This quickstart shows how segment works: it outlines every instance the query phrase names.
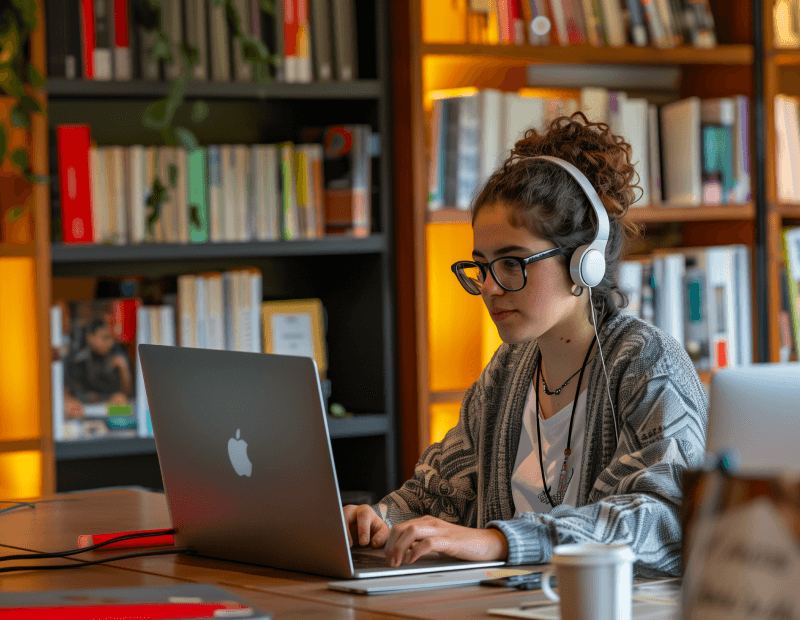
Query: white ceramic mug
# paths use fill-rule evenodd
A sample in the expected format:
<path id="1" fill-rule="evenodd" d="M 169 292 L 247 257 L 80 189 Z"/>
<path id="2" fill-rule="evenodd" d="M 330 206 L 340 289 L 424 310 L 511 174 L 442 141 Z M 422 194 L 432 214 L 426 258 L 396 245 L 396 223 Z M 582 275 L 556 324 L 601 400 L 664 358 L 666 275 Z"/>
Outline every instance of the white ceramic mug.
<path id="1" fill-rule="evenodd" d="M 557 545 L 551 559 L 552 566 L 541 575 L 542 592 L 552 600 L 560 603 L 561 620 L 632 620 L 632 569 L 635 555 L 628 545 L 607 545 L 591 543 Z M 559 595 L 555 594 L 550 585 L 550 578 L 557 576 Z"/>

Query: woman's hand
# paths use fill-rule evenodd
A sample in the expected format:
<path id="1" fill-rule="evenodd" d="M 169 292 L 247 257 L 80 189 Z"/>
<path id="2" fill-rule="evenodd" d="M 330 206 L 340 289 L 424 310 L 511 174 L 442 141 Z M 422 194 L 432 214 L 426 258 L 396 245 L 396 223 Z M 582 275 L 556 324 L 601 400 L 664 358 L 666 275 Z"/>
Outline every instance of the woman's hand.
<path id="1" fill-rule="evenodd" d="M 381 547 L 385 544 L 389 534 L 389 526 L 378 516 L 369 504 L 361 505 L 347 505 L 343 507 L 343 511 L 347 527 L 349 547 L 353 547 L 354 543 L 363 546 Z"/>
<path id="2" fill-rule="evenodd" d="M 411 563 L 429 552 L 437 552 L 454 558 L 471 561 L 481 561 L 504 560 L 508 557 L 508 543 L 503 533 L 496 529 L 478 529 L 452 524 L 431 516 L 420 517 L 393 526 L 385 543 L 385 551 L 389 565 L 395 567 L 403 563 Z"/>

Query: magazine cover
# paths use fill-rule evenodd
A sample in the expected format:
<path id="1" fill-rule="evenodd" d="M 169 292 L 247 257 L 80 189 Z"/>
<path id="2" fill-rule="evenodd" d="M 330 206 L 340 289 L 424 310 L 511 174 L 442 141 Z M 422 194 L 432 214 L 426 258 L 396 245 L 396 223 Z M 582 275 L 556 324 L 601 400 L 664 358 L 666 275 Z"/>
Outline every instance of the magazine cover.
<path id="1" fill-rule="evenodd" d="M 104 436 L 133 437 L 137 434 L 135 408 L 136 393 L 134 371 L 135 365 L 136 313 L 142 301 L 137 298 L 123 299 L 100 299 L 56 304 L 53 308 L 53 336 L 54 367 L 60 364 L 60 370 L 53 373 L 54 431 L 56 440 L 85 439 Z"/>

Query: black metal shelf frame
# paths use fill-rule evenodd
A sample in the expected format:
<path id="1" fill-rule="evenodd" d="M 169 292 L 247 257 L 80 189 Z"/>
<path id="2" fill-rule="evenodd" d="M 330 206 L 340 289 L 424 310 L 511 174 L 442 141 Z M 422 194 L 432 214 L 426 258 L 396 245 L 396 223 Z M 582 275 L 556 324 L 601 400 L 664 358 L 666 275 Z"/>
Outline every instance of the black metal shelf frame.
<path id="1" fill-rule="evenodd" d="M 379 80 L 357 80 L 349 82 L 284 83 L 274 82 L 265 84 L 226 82 L 189 82 L 185 93 L 188 98 L 217 99 L 225 100 L 238 99 L 379 99 L 384 91 Z M 170 87 L 170 82 L 141 80 L 123 81 L 76 80 L 61 78 L 49 78 L 47 82 L 48 99 L 82 99 L 89 98 L 154 99 L 166 97 Z"/>

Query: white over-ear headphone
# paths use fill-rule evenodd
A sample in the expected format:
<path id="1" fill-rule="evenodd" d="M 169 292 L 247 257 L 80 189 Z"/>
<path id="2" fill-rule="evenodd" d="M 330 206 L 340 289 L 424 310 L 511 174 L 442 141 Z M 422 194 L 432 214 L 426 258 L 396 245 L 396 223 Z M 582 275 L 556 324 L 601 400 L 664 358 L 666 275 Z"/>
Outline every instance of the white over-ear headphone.
<path id="1" fill-rule="evenodd" d="M 587 197 L 597 216 L 598 230 L 595 239 L 588 245 L 579 246 L 572 255 L 570 263 L 570 274 L 572 279 L 577 286 L 590 288 L 598 285 L 602 280 L 605 274 L 605 252 L 609 234 L 609 219 L 604 206 L 592 184 L 578 168 L 563 159 L 551 156 L 536 156 L 531 158 L 545 160 L 559 166 L 566 171 L 576 180 Z"/>

